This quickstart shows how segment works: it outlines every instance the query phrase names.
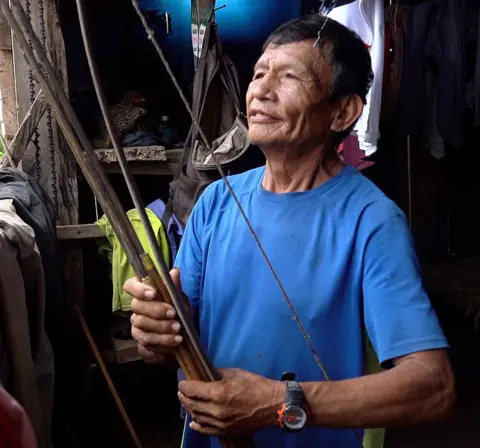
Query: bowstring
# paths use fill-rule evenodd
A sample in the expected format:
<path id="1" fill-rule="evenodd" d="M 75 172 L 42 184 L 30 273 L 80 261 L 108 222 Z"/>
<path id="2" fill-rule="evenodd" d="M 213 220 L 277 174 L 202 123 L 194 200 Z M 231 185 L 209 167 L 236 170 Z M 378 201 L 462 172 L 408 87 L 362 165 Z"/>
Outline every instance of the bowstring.
<path id="1" fill-rule="evenodd" d="M 205 135 L 193 113 L 193 111 L 164 54 L 156 38 L 153 30 L 148 23 L 138 4 L 138 0 L 131 0 L 132 5 L 142 24 L 149 40 L 150 40 L 163 64 L 183 103 L 203 143 L 213 160 L 217 169 L 223 180 L 249 230 L 249 231 L 255 242 L 285 300 L 293 315 L 293 318 L 296 322 L 309 348 L 312 353 L 316 363 L 326 381 L 330 381 L 330 378 L 311 339 L 302 322 L 288 294 L 263 246 L 235 192 L 223 169 L 218 161 L 211 145 Z M 328 15 L 325 21 L 318 33 L 317 39 L 314 44 L 315 47 L 320 41 L 320 35 L 329 19 Z M 363 443 L 359 435 L 355 429 L 351 428 L 361 448 Z"/>

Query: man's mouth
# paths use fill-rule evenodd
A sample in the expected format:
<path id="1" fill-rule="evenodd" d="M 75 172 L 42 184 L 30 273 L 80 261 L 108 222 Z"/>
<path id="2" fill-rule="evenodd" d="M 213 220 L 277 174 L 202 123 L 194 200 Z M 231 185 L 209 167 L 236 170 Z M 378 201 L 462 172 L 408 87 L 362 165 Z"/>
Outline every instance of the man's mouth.
<path id="1" fill-rule="evenodd" d="M 266 123 L 271 122 L 278 121 L 278 118 L 265 112 L 261 110 L 254 109 L 250 111 L 249 118 L 249 122 L 254 123 Z"/>

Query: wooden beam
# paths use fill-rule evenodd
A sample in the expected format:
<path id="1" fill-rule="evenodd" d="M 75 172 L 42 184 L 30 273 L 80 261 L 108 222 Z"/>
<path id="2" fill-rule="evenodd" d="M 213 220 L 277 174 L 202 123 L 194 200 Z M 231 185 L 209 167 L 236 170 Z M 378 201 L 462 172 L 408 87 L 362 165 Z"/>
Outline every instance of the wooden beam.
<path id="1" fill-rule="evenodd" d="M 169 149 L 165 150 L 162 146 L 157 147 L 137 147 L 125 148 L 125 151 L 131 172 L 137 175 L 153 175 L 174 176 L 177 172 L 179 163 L 184 149 Z M 107 173 L 116 174 L 121 173 L 121 169 L 116 159 L 113 149 L 96 149 L 97 156 L 103 165 L 104 169 Z M 153 150 L 156 148 L 160 150 L 158 154 Z"/>
<path id="2" fill-rule="evenodd" d="M 104 237 L 104 234 L 99 226 L 95 224 L 83 224 L 79 225 L 73 225 L 57 226 L 57 240 L 71 240 L 92 239 Z"/>
<path id="3" fill-rule="evenodd" d="M 0 9 L 0 133 L 1 131 L 9 143 L 17 129 L 18 125 L 16 108 L 15 91 L 12 48 L 12 40 L 11 31 L 7 24 L 2 11 Z"/>
<path id="4" fill-rule="evenodd" d="M 22 159 L 25 152 L 32 137 L 48 107 L 41 90 L 40 90 L 37 95 L 34 102 L 31 106 L 17 132 L 13 138 L 9 148 L 14 165 L 17 166 Z M 9 161 L 6 157 L 3 161 L 3 168 L 10 165 Z"/>
<path id="5" fill-rule="evenodd" d="M 4 50 L 10 51 L 12 50 L 12 46 L 11 31 L 8 25 L 3 13 L 1 9 L 0 10 L 0 50 L 6 51 Z"/>
<path id="6" fill-rule="evenodd" d="M 123 148 L 126 159 L 129 162 L 135 161 L 144 162 L 165 162 L 168 160 L 166 148 L 162 146 L 145 146 L 143 147 L 125 147 Z M 100 148 L 95 150 L 96 155 L 100 163 L 108 164 L 113 163 L 117 163 L 118 161 L 116 153 L 114 149 L 102 149 Z"/>

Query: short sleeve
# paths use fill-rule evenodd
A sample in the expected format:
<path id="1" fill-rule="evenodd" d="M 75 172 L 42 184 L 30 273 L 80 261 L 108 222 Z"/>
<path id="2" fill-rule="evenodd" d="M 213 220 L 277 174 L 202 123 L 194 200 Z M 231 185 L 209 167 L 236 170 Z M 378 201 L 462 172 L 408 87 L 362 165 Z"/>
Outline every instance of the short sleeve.
<path id="1" fill-rule="evenodd" d="M 432 349 L 448 348 L 447 342 L 431 303 L 423 287 L 419 265 L 412 239 L 404 214 L 392 206 L 392 210 L 386 216 L 382 215 L 380 219 L 370 221 L 375 223 L 366 240 L 364 249 L 363 278 L 364 316 L 367 331 L 382 367 L 390 367 L 392 359 L 415 352 Z"/>

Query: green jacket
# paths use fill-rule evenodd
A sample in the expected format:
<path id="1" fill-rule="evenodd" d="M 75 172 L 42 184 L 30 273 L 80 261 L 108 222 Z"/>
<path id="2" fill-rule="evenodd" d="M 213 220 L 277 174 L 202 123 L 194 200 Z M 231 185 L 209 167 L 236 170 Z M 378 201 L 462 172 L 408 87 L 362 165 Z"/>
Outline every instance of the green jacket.
<path id="1" fill-rule="evenodd" d="M 126 280 L 136 275 L 135 271 L 128 262 L 127 257 L 118 240 L 106 216 L 105 215 L 95 223 L 101 228 L 105 236 L 99 242 L 99 252 L 107 256 L 112 265 L 112 282 L 113 286 L 112 311 L 130 311 L 132 298 L 131 296 L 123 291 L 123 286 Z M 161 220 L 147 207 L 146 211 L 154 232 L 163 254 L 167 266 L 170 266 L 170 254 L 168 242 Z M 135 209 L 127 212 L 127 215 L 144 249 L 151 257 L 154 260 L 153 252 L 137 211 Z"/>

